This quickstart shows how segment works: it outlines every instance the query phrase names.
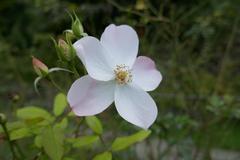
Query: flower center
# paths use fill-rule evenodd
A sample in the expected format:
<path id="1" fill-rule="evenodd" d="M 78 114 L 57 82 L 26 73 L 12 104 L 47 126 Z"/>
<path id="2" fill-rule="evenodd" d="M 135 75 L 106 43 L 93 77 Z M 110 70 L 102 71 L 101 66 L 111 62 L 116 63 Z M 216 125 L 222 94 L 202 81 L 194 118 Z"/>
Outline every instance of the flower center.
<path id="1" fill-rule="evenodd" d="M 132 81 L 132 76 L 131 71 L 128 66 L 121 64 L 123 65 L 117 65 L 115 70 L 114 70 L 116 78 L 115 76 L 115 78 L 118 84 L 125 84 Z"/>

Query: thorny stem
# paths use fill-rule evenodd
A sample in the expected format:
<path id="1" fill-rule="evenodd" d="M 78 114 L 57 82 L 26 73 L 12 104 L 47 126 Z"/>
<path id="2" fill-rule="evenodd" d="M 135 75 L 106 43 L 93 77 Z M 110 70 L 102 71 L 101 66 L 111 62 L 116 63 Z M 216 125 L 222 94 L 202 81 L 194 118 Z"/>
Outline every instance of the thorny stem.
<path id="1" fill-rule="evenodd" d="M 11 153 L 12 151 L 13 160 L 18 159 L 16 154 L 14 150 L 13 142 L 10 140 L 10 136 L 6 126 L 6 123 L 0 123 L 4 131 L 5 135 L 10 147 Z"/>

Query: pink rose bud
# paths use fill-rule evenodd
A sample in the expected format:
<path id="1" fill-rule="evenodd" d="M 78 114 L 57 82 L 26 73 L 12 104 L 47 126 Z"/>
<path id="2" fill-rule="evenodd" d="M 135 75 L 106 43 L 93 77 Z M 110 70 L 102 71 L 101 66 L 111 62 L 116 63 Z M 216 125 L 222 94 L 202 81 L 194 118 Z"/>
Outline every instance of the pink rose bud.
<path id="1" fill-rule="evenodd" d="M 70 47 L 63 39 L 59 39 L 58 43 L 59 51 L 61 56 L 68 61 L 71 60 L 72 56 L 71 55 L 71 51 Z"/>
<path id="2" fill-rule="evenodd" d="M 67 44 L 63 39 L 59 39 L 58 44 L 59 47 L 66 48 Z"/>
<path id="3" fill-rule="evenodd" d="M 33 56 L 32 57 L 32 61 L 33 67 L 35 71 L 40 77 L 44 77 L 45 76 L 49 73 L 48 67 L 42 62 L 38 59 Z"/>

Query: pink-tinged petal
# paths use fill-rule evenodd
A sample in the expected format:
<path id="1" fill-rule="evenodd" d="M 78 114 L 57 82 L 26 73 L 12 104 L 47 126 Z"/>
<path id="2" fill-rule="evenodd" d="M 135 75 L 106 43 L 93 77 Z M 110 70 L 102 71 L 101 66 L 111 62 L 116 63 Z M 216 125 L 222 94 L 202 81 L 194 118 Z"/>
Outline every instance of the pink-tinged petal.
<path id="1" fill-rule="evenodd" d="M 155 120 L 157 116 L 157 107 L 154 101 L 148 93 L 144 91 L 139 87 L 135 85 L 117 85 L 116 87 L 115 94 L 115 98 L 114 96 L 116 108 L 121 117 L 125 119 L 127 121 L 131 123 L 144 129 L 148 129 L 152 124 Z"/>
<path id="2" fill-rule="evenodd" d="M 117 65 L 124 64 L 127 66 L 131 67 L 133 64 L 136 58 L 138 52 L 139 40 L 136 31 L 131 27 L 127 25 L 123 25 L 117 26 L 113 24 L 112 24 L 107 27 L 106 28 L 101 37 L 100 41 L 104 47 L 114 59 L 115 64 Z"/>
<path id="3" fill-rule="evenodd" d="M 95 38 L 90 36 L 87 36 L 82 38 L 76 42 L 73 45 L 77 53 L 77 54 L 85 66 L 88 73 L 91 77 L 97 80 L 106 81 L 110 80 L 114 78 L 114 71 L 111 58 L 110 57 L 107 52 L 99 41 L 99 40 Z"/>
<path id="4" fill-rule="evenodd" d="M 154 61 L 147 57 L 143 56 L 139 56 L 136 60 L 133 66 L 132 71 L 133 79 L 133 83 L 137 84 L 139 86 L 144 90 L 147 91 L 151 91 L 157 88 L 160 83 L 162 79 L 162 75 L 161 74 L 156 68 Z"/>
<path id="5" fill-rule="evenodd" d="M 87 116 L 94 115 L 100 113 L 105 110 L 108 106 L 110 106 L 114 99 L 114 95 L 115 85 L 112 80 L 107 82 L 94 80 L 94 79 L 87 75 L 86 75 L 75 81 L 68 92 L 67 99 L 74 113 L 79 116 Z"/>

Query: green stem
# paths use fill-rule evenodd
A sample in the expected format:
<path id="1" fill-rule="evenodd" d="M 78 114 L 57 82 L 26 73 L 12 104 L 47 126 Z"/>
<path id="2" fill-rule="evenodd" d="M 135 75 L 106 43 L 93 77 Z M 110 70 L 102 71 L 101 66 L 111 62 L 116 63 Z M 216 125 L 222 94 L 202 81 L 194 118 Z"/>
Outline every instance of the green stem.
<path id="1" fill-rule="evenodd" d="M 81 124 L 82 120 L 83 119 L 79 118 L 77 120 L 77 125 L 75 131 L 75 137 L 76 139 L 79 135 L 79 131 Z"/>
<path id="2" fill-rule="evenodd" d="M 23 152 L 18 144 L 19 143 L 14 142 L 16 143 L 14 143 L 16 148 L 18 152 L 21 157 L 21 159 L 25 159 L 25 156 Z"/>
<path id="3" fill-rule="evenodd" d="M 99 135 L 100 140 L 105 147 L 106 147 L 106 144 L 102 136 L 103 135 Z"/>
<path id="4" fill-rule="evenodd" d="M 76 77 L 80 77 L 80 76 L 74 64 L 73 69 L 74 73 Z"/>
<path id="5" fill-rule="evenodd" d="M 229 40 L 227 44 L 226 49 L 224 54 L 219 68 L 220 68 L 218 76 L 216 82 L 215 92 L 219 92 L 217 91 L 221 90 L 221 86 L 223 86 L 224 77 L 228 70 L 227 65 L 229 62 L 229 55 L 233 46 L 235 38 L 237 34 L 239 21 L 240 18 L 238 16 L 235 20 L 234 24 L 233 25 L 232 32 L 231 32 Z"/>
<path id="6" fill-rule="evenodd" d="M 4 131 L 5 135 L 10 147 L 10 149 L 12 153 L 13 159 L 15 159 L 13 160 L 18 159 L 16 154 L 14 150 L 14 146 L 12 141 L 10 140 L 10 136 L 6 126 L 6 123 L 1 123 L 1 125 Z"/>
<path id="7" fill-rule="evenodd" d="M 51 76 L 49 76 L 49 79 L 50 81 L 54 86 L 55 87 L 61 92 L 64 93 L 64 90 L 55 82 Z"/>
<path id="8" fill-rule="evenodd" d="M 70 63 L 69 61 L 69 66 L 70 66 L 72 71 L 74 72 L 74 76 L 77 78 L 81 77 L 80 76 L 79 72 L 78 72 L 76 67 L 75 64 L 74 60 L 73 59 Z"/>

